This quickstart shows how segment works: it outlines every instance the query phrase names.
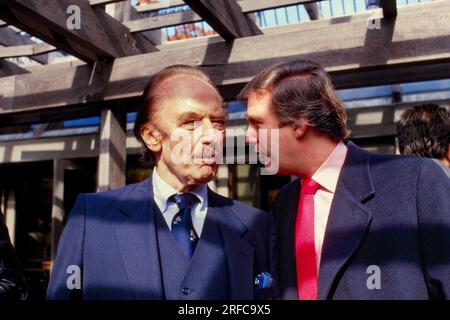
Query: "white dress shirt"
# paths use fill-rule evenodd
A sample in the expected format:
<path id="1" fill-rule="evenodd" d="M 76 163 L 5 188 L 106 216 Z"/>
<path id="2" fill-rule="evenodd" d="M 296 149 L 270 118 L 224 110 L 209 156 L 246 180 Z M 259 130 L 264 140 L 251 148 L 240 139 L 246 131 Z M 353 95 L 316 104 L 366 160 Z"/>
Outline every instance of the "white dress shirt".
<path id="1" fill-rule="evenodd" d="M 311 178 L 321 186 L 314 196 L 314 223 L 315 243 L 317 272 L 319 272 L 321 254 L 322 250 L 324 237 L 331 206 L 334 196 L 340 173 L 346 157 L 347 151 L 347 146 L 341 141 L 325 161 L 313 175 Z"/>
<path id="2" fill-rule="evenodd" d="M 152 183 L 154 198 L 156 204 L 160 210 L 170 230 L 171 229 L 174 216 L 180 211 L 176 203 L 172 201 L 169 202 L 168 199 L 175 194 L 179 193 L 158 175 L 156 167 L 152 174 Z M 195 203 L 191 211 L 191 215 L 194 228 L 200 238 L 207 212 L 208 204 L 208 196 L 207 185 L 203 184 L 189 192 L 193 194 L 200 200 Z"/>

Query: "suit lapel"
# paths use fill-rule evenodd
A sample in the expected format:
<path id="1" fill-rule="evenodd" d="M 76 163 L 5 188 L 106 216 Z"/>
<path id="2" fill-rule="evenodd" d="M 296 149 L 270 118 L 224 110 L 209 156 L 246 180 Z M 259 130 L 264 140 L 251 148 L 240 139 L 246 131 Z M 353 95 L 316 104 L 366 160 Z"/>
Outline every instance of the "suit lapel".
<path id="1" fill-rule="evenodd" d="M 347 158 L 342 169 L 330 211 L 325 234 L 322 252 L 318 283 L 318 299 L 327 299 L 331 297 L 334 290 L 339 279 L 339 275 L 343 269 L 346 263 L 359 246 L 370 224 L 372 218 L 372 214 L 365 204 L 373 195 L 375 191 L 373 185 L 370 175 L 368 153 L 349 142 Z"/>
<path id="2" fill-rule="evenodd" d="M 153 192 L 150 177 L 145 181 L 137 185 L 122 206 L 120 217 L 115 230 L 119 246 L 130 284 L 138 299 L 164 299 L 163 292 L 155 224 L 155 215 L 153 205 Z"/>
<path id="3" fill-rule="evenodd" d="M 232 205 L 232 200 L 221 197 L 209 190 L 209 200 L 208 215 L 212 214 L 218 223 L 219 228 L 222 238 L 227 259 L 227 264 L 230 282 L 231 300 L 244 300 L 253 299 L 253 272 L 254 250 L 247 237 L 247 227 L 238 217 L 231 207 Z"/>
<path id="4" fill-rule="evenodd" d="M 298 300 L 297 279 L 296 263 L 295 240 L 295 226 L 297 214 L 300 189 L 300 181 L 298 178 L 293 184 L 292 189 L 289 191 L 292 196 L 290 200 L 282 202 L 283 209 L 280 209 L 280 214 L 276 216 L 276 220 L 278 228 L 282 232 L 278 232 L 279 242 L 279 259 L 284 262 L 282 266 L 278 268 L 280 283 L 280 287 L 284 288 L 282 292 L 282 299 L 287 300 Z"/>

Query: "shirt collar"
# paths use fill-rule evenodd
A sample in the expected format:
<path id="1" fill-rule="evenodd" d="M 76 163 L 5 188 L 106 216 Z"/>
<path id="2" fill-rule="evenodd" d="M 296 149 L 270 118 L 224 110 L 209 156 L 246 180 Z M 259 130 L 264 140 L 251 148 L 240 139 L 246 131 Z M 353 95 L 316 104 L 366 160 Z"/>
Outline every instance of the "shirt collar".
<path id="1" fill-rule="evenodd" d="M 166 211 L 168 205 L 168 201 L 171 196 L 178 193 L 175 189 L 168 184 L 163 178 L 158 175 L 156 166 L 152 174 L 152 182 L 154 197 L 155 201 L 162 213 Z M 202 184 L 189 192 L 196 195 L 200 202 L 200 208 L 204 208 L 205 204 L 205 199 L 207 199 L 207 184 Z"/>
<path id="2" fill-rule="evenodd" d="M 336 188 L 340 173 L 346 157 L 347 151 L 347 147 L 341 140 L 332 152 L 325 161 L 313 175 L 312 179 L 318 183 L 324 188 L 333 193 L 335 193 Z"/>

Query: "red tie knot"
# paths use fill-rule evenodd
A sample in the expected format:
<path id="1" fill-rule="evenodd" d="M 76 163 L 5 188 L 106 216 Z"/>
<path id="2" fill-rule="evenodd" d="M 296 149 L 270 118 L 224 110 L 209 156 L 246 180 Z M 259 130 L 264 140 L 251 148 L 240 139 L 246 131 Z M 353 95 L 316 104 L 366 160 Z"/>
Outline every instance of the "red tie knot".
<path id="1" fill-rule="evenodd" d="M 309 178 L 302 181 L 301 190 L 302 193 L 307 194 L 315 194 L 320 187 L 320 186 L 317 182 L 310 178 Z"/>

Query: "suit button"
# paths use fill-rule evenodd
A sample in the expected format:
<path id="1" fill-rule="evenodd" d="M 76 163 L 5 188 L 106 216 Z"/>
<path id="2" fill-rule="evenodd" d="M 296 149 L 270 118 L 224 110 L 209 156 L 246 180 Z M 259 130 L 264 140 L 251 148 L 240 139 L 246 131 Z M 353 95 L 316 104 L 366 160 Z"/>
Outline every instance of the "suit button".
<path id="1" fill-rule="evenodd" d="M 190 290 L 189 288 L 185 287 L 182 289 L 182 294 L 187 295 L 189 295 L 191 291 Z"/>

